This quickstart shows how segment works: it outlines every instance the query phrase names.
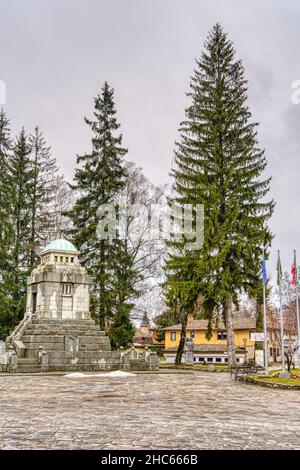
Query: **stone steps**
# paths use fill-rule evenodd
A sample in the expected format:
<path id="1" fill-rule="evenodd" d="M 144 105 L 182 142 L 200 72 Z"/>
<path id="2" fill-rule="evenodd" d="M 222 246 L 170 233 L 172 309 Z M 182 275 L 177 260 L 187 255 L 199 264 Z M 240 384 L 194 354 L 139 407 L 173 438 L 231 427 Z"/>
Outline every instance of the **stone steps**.
<path id="1" fill-rule="evenodd" d="M 27 343 L 34 344 L 38 343 L 43 344 L 49 342 L 53 344 L 60 344 L 65 342 L 65 335 L 30 335 L 26 334 L 22 336 L 22 341 L 25 345 Z M 83 335 L 76 335 L 79 339 L 79 341 L 83 343 L 88 345 L 89 343 L 98 344 L 98 345 L 107 343 L 107 339 L 105 336 Z"/>
<path id="2" fill-rule="evenodd" d="M 56 324 L 60 326 L 62 325 L 66 325 L 70 324 L 75 325 L 80 325 L 98 326 L 100 325 L 96 325 L 94 320 L 72 320 L 52 319 L 33 319 L 30 323 L 34 325 L 39 324 L 47 324 L 54 325 Z"/>
<path id="3" fill-rule="evenodd" d="M 37 364 L 37 359 L 33 358 L 19 358 L 18 361 L 19 364 L 26 365 L 33 365 Z"/>
<path id="4" fill-rule="evenodd" d="M 70 364 L 65 364 L 49 365 L 49 372 L 59 372 L 63 371 L 66 373 L 80 370 L 81 372 L 84 371 L 105 371 L 120 370 L 120 363 L 115 364 L 111 364 L 107 363 L 102 365 L 96 364 L 97 365 L 84 363 L 78 367 L 78 364 L 74 365 Z"/>
<path id="5" fill-rule="evenodd" d="M 33 320 L 27 327 L 20 338 L 25 348 L 25 359 L 19 359 L 18 366 L 18 371 L 24 373 L 32 373 L 44 371 L 93 370 L 111 370 L 120 368 L 120 352 L 111 350 L 109 338 L 105 334 L 95 322 L 91 320 L 76 320 L 72 321 L 52 320 Z M 145 370 L 145 363 L 137 358 L 132 365 L 135 370 Z M 41 347 L 46 354 L 43 358 L 43 366 L 38 363 L 38 359 L 39 351 Z"/>
<path id="6" fill-rule="evenodd" d="M 50 334 L 55 336 L 64 335 L 68 333 L 72 334 L 72 332 L 78 336 L 105 336 L 105 333 L 96 327 L 84 328 L 86 329 L 80 328 L 76 328 L 75 326 L 69 325 L 62 328 L 62 326 L 52 327 L 40 326 L 42 325 L 34 326 L 30 325 L 25 331 L 25 335 L 31 336 L 34 335 L 48 335 Z"/>
<path id="7" fill-rule="evenodd" d="M 27 343 L 43 343 L 48 341 L 49 337 L 49 335 L 28 335 L 26 330 L 26 334 L 22 336 L 22 341 L 24 344 Z M 52 335 L 51 338 L 51 342 L 54 343 L 59 343 L 63 341 L 64 341 L 64 337 L 61 335 Z"/>
<path id="8" fill-rule="evenodd" d="M 41 367 L 36 358 L 19 358 L 18 361 L 18 372 L 23 373 L 36 373 L 41 372 Z"/>
<path id="9" fill-rule="evenodd" d="M 75 361 L 79 361 L 80 366 L 85 364 L 86 361 L 91 364 L 100 359 L 102 352 L 111 352 L 110 343 L 108 338 L 105 334 L 93 320 L 76 320 L 72 321 L 44 320 L 33 320 L 31 324 L 26 328 L 21 338 L 21 340 L 25 347 L 25 357 L 33 360 L 38 357 L 39 348 L 42 346 L 44 350 L 50 357 L 50 364 L 53 359 L 55 364 L 63 366 L 70 365 Z"/>
<path id="10" fill-rule="evenodd" d="M 34 366 L 30 365 L 24 366 L 26 365 L 18 365 L 18 372 L 21 373 L 37 373 L 41 372 L 41 367 L 40 365 Z"/>

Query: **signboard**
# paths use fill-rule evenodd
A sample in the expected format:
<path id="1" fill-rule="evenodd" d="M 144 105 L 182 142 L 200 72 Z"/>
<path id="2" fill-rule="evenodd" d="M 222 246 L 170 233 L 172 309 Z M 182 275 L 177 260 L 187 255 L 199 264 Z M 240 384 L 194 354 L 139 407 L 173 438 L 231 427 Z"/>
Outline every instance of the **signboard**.
<path id="1" fill-rule="evenodd" d="M 251 341 L 258 342 L 263 342 L 264 340 L 264 333 L 252 333 L 251 331 Z"/>

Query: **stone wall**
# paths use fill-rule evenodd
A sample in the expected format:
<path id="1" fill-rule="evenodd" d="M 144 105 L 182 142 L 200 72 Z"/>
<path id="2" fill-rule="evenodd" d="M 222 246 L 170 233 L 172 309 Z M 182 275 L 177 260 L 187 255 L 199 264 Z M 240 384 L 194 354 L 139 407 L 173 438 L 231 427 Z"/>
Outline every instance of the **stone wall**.
<path id="1" fill-rule="evenodd" d="M 90 319 L 89 306 L 89 289 L 90 279 L 85 270 L 86 269 L 77 264 L 70 267 L 62 265 L 41 265 L 33 271 L 27 282 L 27 303 L 26 312 L 28 316 L 34 314 L 36 318 L 45 319 Z M 70 286 L 70 292 L 66 293 L 63 292 L 64 285 Z M 34 312 L 33 302 L 36 302 L 36 308 Z"/>
<path id="2" fill-rule="evenodd" d="M 289 389 L 300 390 L 300 385 L 287 384 L 283 383 L 279 383 L 268 381 L 268 382 L 260 380 L 256 380 L 255 378 L 247 376 L 240 376 L 238 375 L 236 379 L 237 381 L 242 382 L 253 385 L 256 385 L 267 388 L 280 389 Z"/>

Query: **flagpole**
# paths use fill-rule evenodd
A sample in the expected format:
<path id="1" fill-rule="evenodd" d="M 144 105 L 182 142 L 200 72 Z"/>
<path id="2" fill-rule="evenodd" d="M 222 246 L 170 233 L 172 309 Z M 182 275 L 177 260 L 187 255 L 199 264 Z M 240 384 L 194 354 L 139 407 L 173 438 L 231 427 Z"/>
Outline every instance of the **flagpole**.
<path id="1" fill-rule="evenodd" d="M 278 284 L 279 290 L 280 310 L 280 327 L 281 347 L 281 355 L 282 371 L 286 370 L 285 369 L 284 345 L 284 328 L 283 321 L 282 304 L 282 300 L 281 281 L 282 281 L 281 276 L 281 272 L 278 271 Z M 280 269 L 281 271 L 280 254 L 279 249 L 278 252 L 278 270 L 280 265 Z"/>
<path id="2" fill-rule="evenodd" d="M 266 294 L 265 283 L 263 283 L 263 303 L 264 323 L 264 357 L 265 371 L 265 375 L 268 375 L 268 349 L 267 330 L 267 322 L 266 303 Z"/>
<path id="3" fill-rule="evenodd" d="M 298 361 L 299 375 L 300 373 L 300 327 L 299 308 L 298 289 L 298 271 L 296 257 L 296 250 L 294 250 L 294 260 L 295 278 L 296 282 L 295 282 L 296 302 L 296 310 L 297 324 L 298 344 Z"/>
<path id="4" fill-rule="evenodd" d="M 263 293 L 263 310 L 264 332 L 264 357 L 265 375 L 268 375 L 268 348 L 267 329 L 267 319 L 266 298 L 266 288 L 267 276 L 266 269 L 265 256 L 265 252 L 263 249 L 262 264 L 262 271 Z"/>

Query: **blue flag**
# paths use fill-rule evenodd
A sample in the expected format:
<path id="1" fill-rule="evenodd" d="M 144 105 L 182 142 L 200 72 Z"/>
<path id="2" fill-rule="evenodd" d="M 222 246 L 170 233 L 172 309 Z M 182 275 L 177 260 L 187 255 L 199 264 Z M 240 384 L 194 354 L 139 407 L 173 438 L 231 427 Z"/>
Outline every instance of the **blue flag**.
<path id="1" fill-rule="evenodd" d="M 261 271 L 262 275 L 262 280 L 263 284 L 266 284 L 267 280 L 267 276 L 266 265 L 265 257 L 263 255 L 262 260 L 262 267 Z"/>

